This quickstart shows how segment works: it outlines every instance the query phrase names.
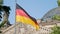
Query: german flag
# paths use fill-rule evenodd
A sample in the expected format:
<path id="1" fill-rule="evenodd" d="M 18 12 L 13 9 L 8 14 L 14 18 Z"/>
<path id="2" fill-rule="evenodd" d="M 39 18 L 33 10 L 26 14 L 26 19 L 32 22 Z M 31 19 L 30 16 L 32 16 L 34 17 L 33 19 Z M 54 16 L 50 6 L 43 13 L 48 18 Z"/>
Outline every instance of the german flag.
<path id="1" fill-rule="evenodd" d="M 39 26 L 35 18 L 31 17 L 22 7 L 17 4 L 16 5 L 16 22 L 18 22 L 31 25 L 37 30 L 39 30 Z"/>

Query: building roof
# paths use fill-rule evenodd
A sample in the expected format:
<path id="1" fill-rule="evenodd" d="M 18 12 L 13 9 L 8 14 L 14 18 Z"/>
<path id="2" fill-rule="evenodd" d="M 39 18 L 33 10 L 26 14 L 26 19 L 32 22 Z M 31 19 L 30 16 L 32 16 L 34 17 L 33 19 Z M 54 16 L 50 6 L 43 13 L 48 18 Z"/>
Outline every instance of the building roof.
<path id="1" fill-rule="evenodd" d="M 47 12 L 42 18 L 43 19 L 51 18 L 53 15 L 60 15 L 60 6 L 55 8 L 54 8 Z"/>

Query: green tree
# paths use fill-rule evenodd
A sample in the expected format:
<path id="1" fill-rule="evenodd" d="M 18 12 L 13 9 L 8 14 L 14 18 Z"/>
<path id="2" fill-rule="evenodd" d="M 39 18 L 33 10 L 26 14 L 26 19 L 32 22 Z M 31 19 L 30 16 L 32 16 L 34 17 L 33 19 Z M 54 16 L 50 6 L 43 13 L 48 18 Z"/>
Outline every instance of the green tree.
<path id="1" fill-rule="evenodd" d="M 3 0 L 0 0 L 0 5 L 4 4 L 3 3 Z"/>
<path id="2" fill-rule="evenodd" d="M 59 7 L 60 5 L 60 0 L 57 1 L 58 5 Z"/>
<path id="3" fill-rule="evenodd" d="M 60 22 L 60 16 L 59 15 L 55 15 L 51 18 L 54 20 L 59 20 Z"/>
<path id="4" fill-rule="evenodd" d="M 52 29 L 52 32 L 49 34 L 60 34 L 60 26 L 56 26 L 58 25 L 54 26 Z"/>

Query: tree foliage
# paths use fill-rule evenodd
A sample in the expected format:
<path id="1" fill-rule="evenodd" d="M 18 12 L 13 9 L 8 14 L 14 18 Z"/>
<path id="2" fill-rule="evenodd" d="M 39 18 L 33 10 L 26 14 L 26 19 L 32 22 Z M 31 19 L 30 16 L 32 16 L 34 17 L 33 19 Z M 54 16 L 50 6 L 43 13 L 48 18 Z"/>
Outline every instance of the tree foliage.
<path id="1" fill-rule="evenodd" d="M 3 3 L 3 0 L 0 0 L 0 5 L 4 4 Z"/>
<path id="2" fill-rule="evenodd" d="M 52 18 L 52 19 L 57 20 L 59 20 L 60 22 L 60 16 L 58 15 L 54 15 Z"/>
<path id="3" fill-rule="evenodd" d="M 57 1 L 58 5 L 59 7 L 60 5 L 60 0 Z"/>
<path id="4" fill-rule="evenodd" d="M 60 26 L 57 26 L 57 25 L 53 27 L 52 30 L 51 34 L 60 34 Z"/>

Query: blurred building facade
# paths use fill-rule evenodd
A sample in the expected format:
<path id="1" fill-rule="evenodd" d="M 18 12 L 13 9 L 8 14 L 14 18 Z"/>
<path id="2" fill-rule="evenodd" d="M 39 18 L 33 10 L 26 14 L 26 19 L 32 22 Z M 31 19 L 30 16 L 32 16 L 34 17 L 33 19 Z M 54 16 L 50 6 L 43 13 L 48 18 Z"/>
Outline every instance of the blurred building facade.
<path id="1" fill-rule="evenodd" d="M 58 25 L 60 26 L 60 21 L 56 20 L 52 20 L 52 16 L 56 15 L 54 14 L 60 15 L 60 7 L 55 7 L 57 8 L 54 8 L 47 12 L 42 18 L 43 19 L 37 19 L 37 23 L 39 24 L 40 28 L 41 29 L 37 31 L 30 25 L 23 24 L 21 23 L 17 23 L 2 31 L 4 32 L 1 34 L 16 34 L 14 33 L 19 34 L 48 34 L 51 32 L 50 29 L 51 31 L 50 27 L 52 27 L 57 24 Z"/>

